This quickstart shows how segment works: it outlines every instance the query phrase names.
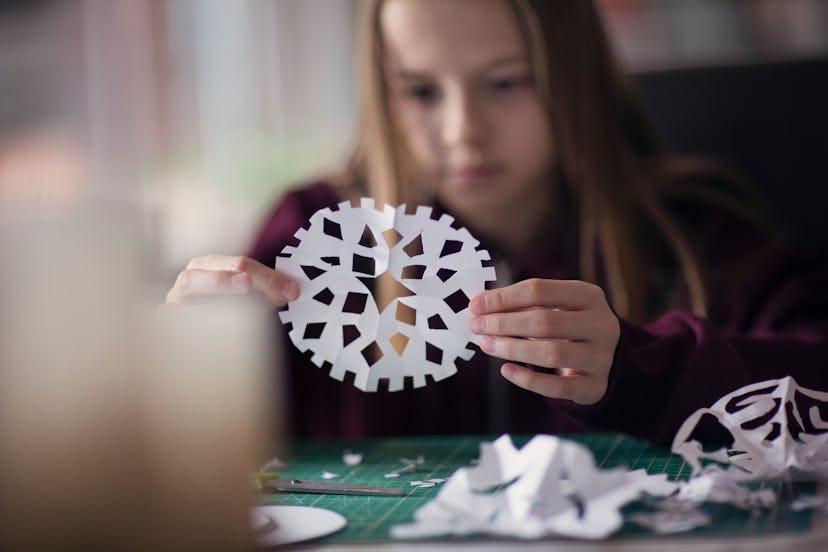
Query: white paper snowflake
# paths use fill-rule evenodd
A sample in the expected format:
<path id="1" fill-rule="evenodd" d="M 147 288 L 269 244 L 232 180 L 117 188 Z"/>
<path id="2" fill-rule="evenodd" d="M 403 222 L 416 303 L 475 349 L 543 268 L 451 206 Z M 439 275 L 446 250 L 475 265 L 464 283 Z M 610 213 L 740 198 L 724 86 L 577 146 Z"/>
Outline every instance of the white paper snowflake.
<path id="1" fill-rule="evenodd" d="M 311 216 L 309 227 L 296 232 L 300 244 L 286 247 L 276 262 L 276 269 L 294 278 L 300 284 L 301 296 L 280 313 L 281 321 L 292 324 L 288 335 L 299 350 L 313 352 L 311 359 L 317 367 L 330 362 L 330 376 L 342 382 L 347 371 L 355 374 L 354 385 L 364 391 L 377 391 L 380 379 L 387 379 L 389 391 L 402 390 L 409 376 L 415 388 L 426 386 L 428 376 L 438 382 L 456 373 L 455 360 L 468 359 L 475 353 L 467 345 L 480 339 L 468 330 L 468 300 L 485 289 L 485 282 L 495 280 L 495 268 L 483 265 L 491 256 L 465 228 L 452 228 L 453 217 L 445 214 L 437 220 L 431 219 L 432 209 L 418 206 L 415 214 L 407 214 L 404 205 L 376 210 L 373 199 L 363 198 L 359 207 L 354 207 L 347 201 L 339 204 L 337 210 L 323 209 Z M 414 295 L 396 298 L 380 313 L 369 286 L 370 281 L 387 271 Z"/>

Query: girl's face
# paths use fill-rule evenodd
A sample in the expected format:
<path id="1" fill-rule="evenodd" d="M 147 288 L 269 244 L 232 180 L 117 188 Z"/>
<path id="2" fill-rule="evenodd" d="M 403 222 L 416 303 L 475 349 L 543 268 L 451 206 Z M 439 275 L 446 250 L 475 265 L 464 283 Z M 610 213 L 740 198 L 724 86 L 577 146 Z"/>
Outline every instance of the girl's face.
<path id="1" fill-rule="evenodd" d="M 554 160 L 554 143 L 548 117 L 534 88 L 529 58 L 515 17 L 505 0 L 387 0 L 382 9 L 380 22 L 387 55 L 384 69 L 389 89 L 391 110 L 415 167 L 416 174 L 432 186 L 439 200 L 468 222 L 509 209 L 519 210 L 528 203 L 546 198 Z"/>

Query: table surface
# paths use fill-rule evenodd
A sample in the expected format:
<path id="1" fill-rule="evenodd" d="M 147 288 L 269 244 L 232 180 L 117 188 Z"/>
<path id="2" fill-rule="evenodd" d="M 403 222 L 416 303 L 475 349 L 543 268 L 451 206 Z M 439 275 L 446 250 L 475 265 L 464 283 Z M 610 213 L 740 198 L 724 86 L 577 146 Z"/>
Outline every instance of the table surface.
<path id="1" fill-rule="evenodd" d="M 449 477 L 457 468 L 470 465 L 478 456 L 480 442 L 493 440 L 492 436 L 435 437 L 392 438 L 360 441 L 297 442 L 293 444 L 290 464 L 279 473 L 284 478 L 321 479 L 324 472 L 340 474 L 334 481 L 383 486 L 404 489 L 405 497 L 354 496 L 284 493 L 262 496 L 260 503 L 322 507 L 341 513 L 348 521 L 348 526 L 338 533 L 316 541 L 313 546 L 328 549 L 379 548 L 393 550 L 413 548 L 419 549 L 510 548 L 530 549 L 536 546 L 565 550 L 573 546 L 582 552 L 597 546 L 621 550 L 628 549 L 737 550 L 741 542 L 747 549 L 768 548 L 777 542 L 782 550 L 798 545 L 799 550 L 828 550 L 828 542 L 814 530 L 816 523 L 811 512 L 795 512 L 784 506 L 796 495 L 813 493 L 817 485 L 810 483 L 760 483 L 755 488 L 771 487 L 777 493 L 779 507 L 746 511 L 727 505 L 706 504 L 704 508 L 714 520 L 712 525 L 670 537 L 656 536 L 629 523 L 608 541 L 591 544 L 555 539 L 532 543 L 479 536 L 423 541 L 398 541 L 389 536 L 390 526 L 413 520 L 413 512 L 435 496 L 441 486 L 421 488 L 410 485 L 410 481 Z M 681 457 L 670 454 L 667 449 L 651 445 L 620 434 L 594 434 L 567 437 L 585 444 L 593 451 L 598 465 L 603 468 L 622 466 L 633 469 L 644 468 L 651 474 L 666 473 L 671 480 L 687 479 L 691 471 Z M 420 455 L 426 459 L 416 472 L 389 479 L 383 475 L 403 466 L 399 458 L 415 458 Z M 345 450 L 362 453 L 363 459 L 358 466 L 346 466 L 342 457 Z M 531 436 L 514 436 L 515 445 L 522 446 Z M 624 510 L 647 509 L 642 503 L 634 503 Z M 814 547 L 808 544 L 817 537 Z"/>

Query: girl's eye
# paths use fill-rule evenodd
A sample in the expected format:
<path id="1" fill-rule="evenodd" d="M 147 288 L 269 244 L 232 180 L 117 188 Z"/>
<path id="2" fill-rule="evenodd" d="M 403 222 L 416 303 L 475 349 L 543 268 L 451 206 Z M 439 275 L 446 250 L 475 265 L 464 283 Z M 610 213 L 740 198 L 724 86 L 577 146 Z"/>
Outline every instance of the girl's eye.
<path id="1" fill-rule="evenodd" d="M 409 98 L 422 103 L 426 103 L 430 102 L 436 98 L 437 94 L 435 87 L 428 85 L 413 85 L 405 88 L 404 91 L 405 96 Z"/>
<path id="2" fill-rule="evenodd" d="M 528 85 L 530 81 L 528 77 L 516 77 L 514 78 L 505 78 L 490 80 L 489 87 L 493 90 L 499 92 L 508 92 L 523 86 Z"/>

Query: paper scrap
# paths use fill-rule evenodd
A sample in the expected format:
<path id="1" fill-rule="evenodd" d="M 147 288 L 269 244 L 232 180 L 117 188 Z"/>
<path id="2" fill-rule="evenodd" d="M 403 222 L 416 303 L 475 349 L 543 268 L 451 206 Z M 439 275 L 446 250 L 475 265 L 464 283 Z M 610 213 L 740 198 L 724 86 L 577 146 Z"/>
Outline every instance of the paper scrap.
<path id="1" fill-rule="evenodd" d="M 795 498 L 789 505 L 790 509 L 797 512 L 807 510 L 816 510 L 823 511 L 828 509 L 828 497 L 821 494 L 815 495 L 805 495 Z"/>
<path id="2" fill-rule="evenodd" d="M 682 455 L 696 474 L 701 472 L 703 459 L 720 463 L 731 479 L 741 481 L 786 477 L 791 479 L 822 478 L 828 477 L 828 421 L 821 415 L 828 407 L 828 394 L 801 387 L 790 377 L 766 381 L 746 386 L 723 397 L 710 407 L 699 409 L 682 424 L 673 441 L 672 452 Z M 723 428 L 730 432 L 734 442 L 729 447 L 710 452 L 704 450 L 702 443 L 692 438 L 693 432 L 704 416 L 713 416 Z"/>
<path id="3" fill-rule="evenodd" d="M 411 480 L 410 485 L 420 488 L 428 488 L 435 487 L 436 483 L 432 482 L 422 481 L 412 481 Z"/>
<path id="4" fill-rule="evenodd" d="M 419 455 L 413 459 L 399 457 L 399 461 L 404 464 L 403 466 L 385 474 L 385 478 L 391 478 L 398 477 L 403 474 L 412 473 L 416 471 L 419 466 L 424 465 L 425 459 L 423 455 Z"/>
<path id="5" fill-rule="evenodd" d="M 751 490 L 733 478 L 731 473 L 726 472 L 717 466 L 707 466 L 700 472 L 692 477 L 689 481 L 680 483 L 676 499 L 688 503 L 700 504 L 704 502 L 728 503 L 743 509 L 764 508 L 773 507 L 776 503 L 776 493 L 771 489 Z"/>
<path id="6" fill-rule="evenodd" d="M 342 458 L 344 463 L 349 466 L 357 466 L 362 462 L 363 458 L 363 453 L 355 453 L 350 450 L 344 450 Z"/>
<path id="7" fill-rule="evenodd" d="M 403 474 L 412 473 L 416 470 L 416 465 L 410 464 L 394 470 L 385 475 L 388 477 L 397 477 Z"/>
<path id="8" fill-rule="evenodd" d="M 711 516 L 695 507 L 684 507 L 682 508 L 660 509 L 653 512 L 642 512 L 629 515 L 627 519 L 644 528 L 659 534 L 671 534 L 689 531 L 696 528 L 709 525 L 712 521 Z"/>
<path id="9" fill-rule="evenodd" d="M 280 458 L 276 457 L 272 457 L 261 465 L 258 470 L 260 472 L 265 472 L 276 471 L 285 468 L 286 464 Z"/>
<path id="10" fill-rule="evenodd" d="M 334 479 L 340 477 L 340 475 L 339 474 L 326 471 L 324 471 L 322 475 L 322 479 Z"/>
<path id="11" fill-rule="evenodd" d="M 666 475 L 650 476 L 643 470 L 601 470 L 596 467 L 591 451 L 581 444 L 548 435 L 538 435 L 518 451 L 507 434 L 490 443 L 481 443 L 478 466 L 460 468 L 448 479 L 434 498 L 415 512 L 413 523 L 393 526 L 391 535 L 398 538 L 421 538 L 442 535 L 463 535 L 475 533 L 531 539 L 554 535 L 593 539 L 605 538 L 622 526 L 621 507 L 646 493 L 655 496 L 663 496 L 675 492 L 676 484 L 666 481 Z"/>
<path id="12" fill-rule="evenodd" d="M 286 246 L 276 261 L 275 268 L 296 280 L 300 287 L 300 297 L 280 313 L 281 320 L 290 325 L 289 338 L 300 351 L 312 351 L 311 359 L 318 367 L 330 362 L 330 377 L 342 381 L 348 371 L 354 374 L 354 385 L 364 391 L 377 391 L 380 380 L 387 380 L 389 391 L 402 390 L 408 377 L 415 388 L 425 386 L 429 377 L 438 382 L 456 373 L 456 359 L 470 359 L 475 350 L 466 347 L 470 343 L 479 344 L 480 336 L 470 333 L 468 303 L 470 298 L 484 290 L 485 282 L 495 280 L 495 268 L 484 265 L 491 257 L 467 229 L 453 227 L 454 218 L 446 214 L 434 221 L 431 208 L 419 206 L 414 214 L 407 214 L 405 205 L 377 210 L 372 199 L 362 198 L 359 208 L 342 201 L 336 210 L 323 209 L 312 215 L 308 229 L 297 230 L 298 246 Z M 387 271 L 412 294 L 394 299 L 381 313 L 366 282 L 374 279 Z"/>

